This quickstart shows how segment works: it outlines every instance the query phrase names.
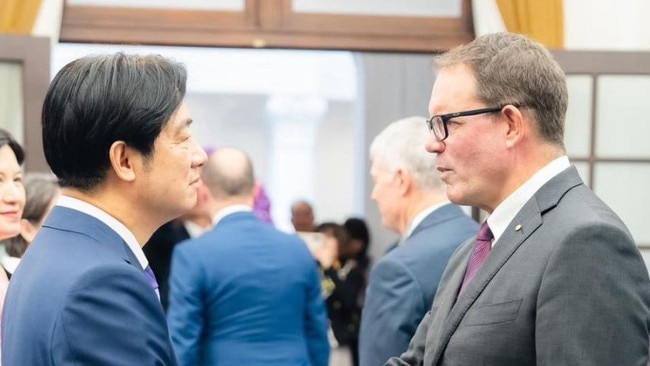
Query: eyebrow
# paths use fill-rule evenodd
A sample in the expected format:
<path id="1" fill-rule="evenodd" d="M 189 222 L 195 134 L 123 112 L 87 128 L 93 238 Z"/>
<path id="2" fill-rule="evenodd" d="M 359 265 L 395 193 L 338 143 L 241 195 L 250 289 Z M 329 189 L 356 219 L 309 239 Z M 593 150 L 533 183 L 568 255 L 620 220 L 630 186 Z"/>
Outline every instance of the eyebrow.
<path id="1" fill-rule="evenodd" d="M 183 120 L 175 126 L 174 131 L 175 133 L 179 133 L 185 128 L 190 126 L 193 122 L 192 118 L 187 118 Z"/>

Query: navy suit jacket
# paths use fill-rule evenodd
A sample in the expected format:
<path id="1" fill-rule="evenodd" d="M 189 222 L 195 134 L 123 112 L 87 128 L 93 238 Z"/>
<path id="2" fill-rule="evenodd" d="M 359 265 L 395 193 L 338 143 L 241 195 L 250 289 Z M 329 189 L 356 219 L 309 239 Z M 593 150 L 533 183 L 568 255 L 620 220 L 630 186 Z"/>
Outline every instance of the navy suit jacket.
<path id="1" fill-rule="evenodd" d="M 479 225 L 457 206 L 448 204 L 433 211 L 419 224 L 403 244 L 390 251 L 378 261 L 371 272 L 361 321 L 359 355 L 361 366 L 372 366 L 383 365 L 390 357 L 399 355 L 406 351 L 410 340 L 415 333 L 419 323 L 430 308 L 444 269 L 450 257 L 460 244 L 477 233 Z"/>
<path id="2" fill-rule="evenodd" d="M 46 365 L 178 365 L 173 352 L 162 307 L 132 251 L 118 234 L 98 219 L 78 211 L 56 206 L 51 212 L 36 238 L 25 254 L 11 281 L 5 302 L 2 325 L 2 362 L 4 366 Z"/>
<path id="3" fill-rule="evenodd" d="M 261 221 L 251 212 L 238 212 L 223 217 L 215 227 L 200 237 L 183 242 L 175 247 L 172 261 L 168 318 L 172 340 L 181 365 L 280 365 L 285 366 L 300 365 L 327 366 L 329 356 L 329 345 L 327 337 L 327 317 L 321 290 L 318 267 L 303 241 L 296 236 L 283 233 Z"/>

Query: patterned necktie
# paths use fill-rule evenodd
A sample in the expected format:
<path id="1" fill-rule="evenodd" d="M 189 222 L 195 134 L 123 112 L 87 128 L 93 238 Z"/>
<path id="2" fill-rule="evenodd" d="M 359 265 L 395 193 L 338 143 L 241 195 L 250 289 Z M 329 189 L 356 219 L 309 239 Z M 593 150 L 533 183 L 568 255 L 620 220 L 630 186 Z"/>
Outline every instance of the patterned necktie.
<path id="1" fill-rule="evenodd" d="M 493 235 L 486 221 L 484 221 L 480 228 L 477 236 L 475 245 L 471 254 L 462 285 L 459 294 L 462 294 L 473 278 L 481 266 L 484 261 L 488 256 L 491 249 L 492 244 Z"/>
<path id="2" fill-rule="evenodd" d="M 159 298 L 160 298 L 159 290 L 159 286 L 156 279 L 154 274 L 150 266 L 147 266 L 144 271 L 148 279 L 151 286 L 154 290 Z"/>

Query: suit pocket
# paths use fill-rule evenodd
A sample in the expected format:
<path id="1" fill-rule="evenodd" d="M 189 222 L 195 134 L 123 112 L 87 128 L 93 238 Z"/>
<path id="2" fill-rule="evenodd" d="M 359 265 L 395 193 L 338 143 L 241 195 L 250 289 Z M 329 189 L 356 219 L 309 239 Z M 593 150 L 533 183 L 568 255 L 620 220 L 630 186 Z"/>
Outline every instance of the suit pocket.
<path id="1" fill-rule="evenodd" d="M 464 324 L 467 326 L 482 325 L 504 323 L 513 321 L 517 318 L 522 300 L 518 299 L 494 304 L 484 305 L 476 307 L 471 307 L 466 314 Z"/>

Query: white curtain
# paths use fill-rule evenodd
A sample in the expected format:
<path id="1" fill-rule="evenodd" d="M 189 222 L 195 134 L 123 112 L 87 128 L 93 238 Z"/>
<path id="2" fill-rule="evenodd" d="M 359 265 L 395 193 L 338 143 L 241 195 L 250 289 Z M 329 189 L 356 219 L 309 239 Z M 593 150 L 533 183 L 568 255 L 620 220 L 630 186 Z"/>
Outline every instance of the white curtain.
<path id="1" fill-rule="evenodd" d="M 477 37 L 486 34 L 507 31 L 499 9 L 496 0 L 472 0 L 473 23 L 474 23 L 475 34 Z"/>
<path id="2" fill-rule="evenodd" d="M 32 36 L 44 36 L 50 38 L 52 48 L 59 42 L 64 0 L 42 0 L 41 7 L 35 21 L 32 31 Z"/>

